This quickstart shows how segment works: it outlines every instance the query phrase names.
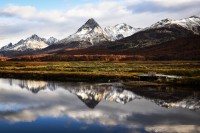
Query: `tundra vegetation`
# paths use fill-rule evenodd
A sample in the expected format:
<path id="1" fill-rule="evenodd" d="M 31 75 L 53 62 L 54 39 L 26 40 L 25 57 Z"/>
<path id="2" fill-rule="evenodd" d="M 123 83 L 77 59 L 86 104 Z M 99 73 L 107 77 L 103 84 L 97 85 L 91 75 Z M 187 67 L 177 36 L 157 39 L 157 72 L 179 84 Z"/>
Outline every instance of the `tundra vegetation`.
<path id="1" fill-rule="evenodd" d="M 9 78 L 31 79 L 46 80 L 69 81 L 88 81 L 93 82 L 91 81 L 97 82 L 127 81 L 138 81 L 140 80 L 138 76 L 140 74 L 146 73 L 153 72 L 164 74 L 182 76 L 182 79 L 159 79 L 153 82 L 159 83 L 163 83 L 173 85 L 187 85 L 200 86 L 200 61 L 80 61 L 58 62 L 30 62 L 2 61 L 0 64 L 0 77 Z"/>

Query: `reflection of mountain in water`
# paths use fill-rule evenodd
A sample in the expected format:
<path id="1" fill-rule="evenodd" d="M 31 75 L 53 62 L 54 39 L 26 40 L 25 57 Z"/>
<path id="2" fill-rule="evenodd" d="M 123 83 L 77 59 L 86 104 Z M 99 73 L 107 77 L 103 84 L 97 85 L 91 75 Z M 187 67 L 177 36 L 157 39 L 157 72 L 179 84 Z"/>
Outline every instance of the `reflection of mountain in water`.
<path id="1" fill-rule="evenodd" d="M 58 83 L 41 81 L 21 80 L 17 80 L 17 82 L 9 81 L 11 85 L 15 83 L 17 83 L 22 89 L 25 88 L 33 93 L 37 93 L 41 90 L 43 90 L 47 89 L 53 91 L 57 89 L 59 87 L 63 88 L 73 94 L 74 94 L 83 102 L 90 108 L 95 108 L 96 105 L 103 99 L 110 102 L 116 102 L 121 104 L 125 104 L 135 99 L 140 99 L 138 98 L 142 97 L 155 103 L 160 106 L 169 108 L 170 107 L 178 107 L 197 110 L 198 109 L 200 109 L 200 92 L 190 90 L 190 91 L 179 89 L 170 88 L 168 87 L 160 89 L 156 88 L 135 88 L 130 91 L 128 90 L 122 89 L 119 85 L 113 84 L 93 84 L 69 83 Z"/>
<path id="2" fill-rule="evenodd" d="M 110 90 L 107 94 L 106 92 L 105 98 L 106 100 L 111 101 L 116 101 L 114 102 L 125 104 L 137 98 L 139 98 L 138 96 L 134 95 L 135 94 L 130 91 L 122 89 L 111 89 L 111 92 Z"/>
<path id="3" fill-rule="evenodd" d="M 160 89 L 152 88 L 146 88 L 140 89 L 142 88 L 134 89 L 133 91 L 134 93 L 143 97 L 146 99 L 150 100 L 160 106 L 168 108 L 171 107 L 179 107 L 183 108 L 196 110 L 200 109 L 200 92 L 191 90 L 191 89 L 186 90 L 182 90 L 182 88 L 176 88 L 178 89 L 170 88 L 166 88 L 168 87 Z"/>
<path id="4" fill-rule="evenodd" d="M 195 97 L 191 96 L 188 97 L 174 103 L 173 102 L 171 103 L 164 102 L 163 101 L 162 106 L 169 107 L 178 107 L 190 109 L 194 109 L 195 110 L 200 109 L 200 99 L 199 101 L 200 98 Z"/>
<path id="5" fill-rule="evenodd" d="M 86 104 L 89 108 L 93 108 L 102 100 L 104 91 L 106 90 L 102 89 L 99 89 L 97 86 L 97 88 L 92 85 L 87 85 L 89 86 L 80 86 L 76 88 L 73 88 L 69 89 L 70 92 L 78 96 L 78 98 Z"/>
<path id="6" fill-rule="evenodd" d="M 47 86 L 47 82 L 42 81 L 38 81 L 26 80 L 20 80 L 22 81 L 17 84 L 23 89 L 24 88 L 25 88 L 33 93 L 37 93 L 41 90 L 47 89 L 46 88 Z"/>
<path id="7" fill-rule="evenodd" d="M 130 91 L 125 90 L 118 88 L 112 87 L 114 86 L 104 85 L 84 85 L 86 86 L 81 86 L 78 88 L 73 88 L 69 89 L 70 92 L 78 96 L 78 98 L 82 101 L 90 108 L 95 108 L 96 105 L 103 99 L 107 100 L 108 101 L 114 101 L 118 103 L 126 104 L 126 103 L 131 101 L 137 97 Z"/>
<path id="8" fill-rule="evenodd" d="M 17 83 L 23 90 L 24 88 L 31 92 L 36 94 L 37 93 L 42 90 L 48 89 L 52 91 L 54 91 L 57 87 L 57 83 L 51 82 L 51 83 L 43 81 L 26 80 L 25 80 L 18 80 Z M 14 82 L 10 82 L 12 83 Z M 9 84 L 11 85 L 13 84 Z"/>

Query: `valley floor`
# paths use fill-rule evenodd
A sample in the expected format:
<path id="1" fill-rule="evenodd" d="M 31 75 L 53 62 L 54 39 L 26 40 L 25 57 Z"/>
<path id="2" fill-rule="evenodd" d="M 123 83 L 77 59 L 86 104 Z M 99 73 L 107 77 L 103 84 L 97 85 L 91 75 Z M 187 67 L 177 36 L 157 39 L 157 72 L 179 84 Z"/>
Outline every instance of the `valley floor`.
<path id="1" fill-rule="evenodd" d="M 123 81 L 128 81 L 132 80 L 136 81 L 140 80 L 138 76 L 140 74 L 149 73 L 149 72 L 173 75 L 182 76 L 184 79 L 168 80 L 157 80 L 152 82 L 180 85 L 187 85 L 200 86 L 200 61 L 113 61 L 109 62 L 103 61 L 84 61 L 62 62 L 20 62 L 0 61 L 0 77 L 7 78 L 33 79 L 44 80 L 70 81 L 87 81 L 91 82 L 96 81 L 102 82 Z"/>

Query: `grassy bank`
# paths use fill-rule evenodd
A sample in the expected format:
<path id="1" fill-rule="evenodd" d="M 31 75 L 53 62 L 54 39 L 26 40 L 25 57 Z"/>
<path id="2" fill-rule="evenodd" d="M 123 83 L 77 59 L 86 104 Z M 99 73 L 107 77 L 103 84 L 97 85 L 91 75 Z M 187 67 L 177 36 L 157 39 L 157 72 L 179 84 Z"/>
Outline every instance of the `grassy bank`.
<path id="1" fill-rule="evenodd" d="M 85 61 L 63 62 L 10 62 L 0 62 L 0 77 L 11 78 L 35 79 L 51 80 L 70 81 L 107 81 L 126 80 L 124 81 L 131 80 L 138 80 L 137 75 L 142 73 L 155 72 L 165 74 L 175 75 L 185 77 L 180 81 L 175 80 L 171 81 L 155 81 L 158 82 L 167 82 L 171 84 L 191 84 L 195 83 L 195 85 L 200 84 L 200 62 L 194 61 L 124 61 L 116 62 L 94 61 Z"/>

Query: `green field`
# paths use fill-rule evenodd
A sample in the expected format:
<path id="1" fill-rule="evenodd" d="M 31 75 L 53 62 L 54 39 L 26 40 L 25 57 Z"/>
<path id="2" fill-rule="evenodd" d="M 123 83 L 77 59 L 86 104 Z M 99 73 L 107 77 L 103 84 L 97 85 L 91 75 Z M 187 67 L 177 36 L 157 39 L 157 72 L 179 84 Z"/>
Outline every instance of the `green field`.
<path id="1" fill-rule="evenodd" d="M 200 62 L 196 61 L 122 61 L 118 62 L 92 61 L 76 61 L 72 62 L 0 62 L 0 76 L 6 78 L 15 78 L 38 79 L 48 80 L 77 81 L 111 81 L 126 80 L 124 81 L 131 80 L 139 80 L 136 75 L 150 72 L 154 72 L 163 74 L 167 74 L 180 76 L 184 76 L 184 82 L 191 82 L 190 84 L 194 82 L 195 84 L 199 84 L 200 80 Z M 172 81 L 175 83 L 183 83 L 183 79 L 182 81 Z M 155 81 L 158 82 L 165 82 L 163 81 Z"/>

